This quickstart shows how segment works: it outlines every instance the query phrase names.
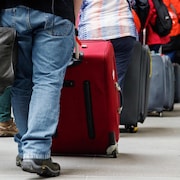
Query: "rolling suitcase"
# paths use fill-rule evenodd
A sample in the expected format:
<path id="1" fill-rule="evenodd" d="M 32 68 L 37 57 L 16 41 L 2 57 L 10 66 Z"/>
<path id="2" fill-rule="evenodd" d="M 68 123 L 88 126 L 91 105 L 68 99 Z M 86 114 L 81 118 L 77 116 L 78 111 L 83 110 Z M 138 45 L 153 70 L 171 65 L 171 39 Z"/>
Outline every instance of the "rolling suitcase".
<path id="1" fill-rule="evenodd" d="M 171 110 L 173 109 L 174 95 L 174 76 L 172 64 L 171 62 L 166 55 L 164 55 L 152 53 L 151 55 L 152 57 L 152 75 L 150 83 L 149 98 L 148 111 L 148 115 L 154 115 L 163 116 L 163 111 L 166 110 Z"/>
<path id="2" fill-rule="evenodd" d="M 123 93 L 123 106 L 121 116 L 121 125 L 125 125 L 125 129 L 131 132 L 136 132 L 137 130 L 137 124 L 138 122 L 143 123 L 147 115 L 148 96 L 149 94 L 149 87 L 151 72 L 151 62 L 150 53 L 148 49 L 139 42 L 137 41 L 136 40 L 133 51 L 132 59 L 129 65 L 125 78 Z"/>
<path id="3" fill-rule="evenodd" d="M 119 137 L 120 103 L 119 88 L 117 81 L 117 75 L 113 48 L 111 43 L 107 41 L 81 41 L 82 43 L 80 50 L 83 54 L 83 60 L 77 65 L 68 67 L 65 77 L 64 85 L 60 102 L 60 117 L 58 126 L 52 142 L 52 154 L 57 155 L 78 155 L 76 154 L 83 155 L 102 155 L 116 157 Z"/>
<path id="4" fill-rule="evenodd" d="M 175 95 L 174 102 L 176 103 L 180 103 L 180 65 L 178 64 L 174 64 L 174 68 L 175 78 Z"/>
<path id="5" fill-rule="evenodd" d="M 174 103 L 175 87 L 175 82 L 174 67 L 169 57 L 170 56 L 162 55 L 162 57 L 164 65 L 164 73 L 165 77 L 164 81 L 165 85 L 164 92 L 165 92 L 164 99 L 164 110 L 172 111 L 174 108 Z"/>

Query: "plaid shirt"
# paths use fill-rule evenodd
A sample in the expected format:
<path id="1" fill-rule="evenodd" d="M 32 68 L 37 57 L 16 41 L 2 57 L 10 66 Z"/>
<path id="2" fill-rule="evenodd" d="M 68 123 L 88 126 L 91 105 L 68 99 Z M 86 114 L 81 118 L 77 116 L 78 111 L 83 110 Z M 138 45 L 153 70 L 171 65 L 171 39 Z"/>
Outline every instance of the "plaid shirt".
<path id="1" fill-rule="evenodd" d="M 105 39 L 105 40 L 118 38 L 120 37 L 131 36 L 136 37 L 137 33 L 135 27 L 132 14 L 129 8 L 129 3 L 128 5 L 127 0 L 83 0 L 83 2 L 80 13 L 79 26 L 79 38 L 82 39 Z"/>

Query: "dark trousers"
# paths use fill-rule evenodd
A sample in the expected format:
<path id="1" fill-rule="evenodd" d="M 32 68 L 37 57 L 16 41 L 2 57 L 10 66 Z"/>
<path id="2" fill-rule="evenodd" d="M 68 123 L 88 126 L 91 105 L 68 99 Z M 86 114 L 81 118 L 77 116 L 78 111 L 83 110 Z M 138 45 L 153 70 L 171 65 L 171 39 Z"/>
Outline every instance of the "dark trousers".
<path id="1" fill-rule="evenodd" d="M 111 41 L 113 45 L 115 54 L 116 62 L 118 77 L 118 82 L 121 88 L 122 89 L 123 89 L 124 83 L 125 74 L 126 74 L 129 63 L 131 59 L 131 56 L 134 45 L 135 39 L 134 37 L 126 36 L 128 37 L 124 37 L 111 40 Z"/>

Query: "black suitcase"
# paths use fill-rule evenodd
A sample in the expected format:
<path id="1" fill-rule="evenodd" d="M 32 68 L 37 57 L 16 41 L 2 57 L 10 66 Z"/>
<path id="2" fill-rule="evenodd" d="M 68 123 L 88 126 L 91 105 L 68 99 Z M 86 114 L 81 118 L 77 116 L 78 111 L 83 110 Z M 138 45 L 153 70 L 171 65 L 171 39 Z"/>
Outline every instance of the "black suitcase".
<path id="1" fill-rule="evenodd" d="M 164 110 L 172 111 L 174 108 L 174 103 L 175 87 L 175 82 L 174 67 L 169 57 L 170 56 L 164 55 L 162 55 L 162 57 L 164 65 L 164 72 L 165 76 L 164 83 L 165 81 L 165 86 L 164 90 L 165 88 L 164 104 Z"/>
<path id="2" fill-rule="evenodd" d="M 174 100 L 174 72 L 171 61 L 170 60 L 168 57 L 169 56 L 158 54 L 153 53 L 151 54 L 152 60 L 152 75 L 150 83 L 149 97 L 148 110 L 148 115 L 154 115 L 163 116 L 163 111 L 166 110 L 173 110 Z"/>
<path id="3" fill-rule="evenodd" d="M 147 115 L 148 96 L 149 92 L 149 85 L 151 73 L 151 59 L 149 49 L 142 45 L 140 42 L 136 41 L 134 47 L 132 58 L 132 59 L 129 65 L 125 78 L 125 80 L 123 92 L 123 105 L 121 115 L 121 125 L 125 125 L 125 129 L 131 132 L 136 132 L 138 128 L 137 127 L 138 122 L 143 123 Z"/>
<path id="4" fill-rule="evenodd" d="M 176 103 L 180 103 L 180 65 L 178 64 L 174 64 L 174 68 L 175 78 L 175 95 L 174 102 Z"/>

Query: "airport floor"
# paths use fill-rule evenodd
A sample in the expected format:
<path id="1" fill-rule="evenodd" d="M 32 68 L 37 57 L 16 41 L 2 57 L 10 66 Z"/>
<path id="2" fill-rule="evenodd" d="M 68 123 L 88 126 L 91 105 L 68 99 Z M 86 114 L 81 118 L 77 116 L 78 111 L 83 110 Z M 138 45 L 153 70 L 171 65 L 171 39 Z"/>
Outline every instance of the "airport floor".
<path id="1" fill-rule="evenodd" d="M 163 117 L 147 117 L 143 124 L 138 124 L 138 133 L 120 133 L 120 137 L 118 145 L 119 154 L 117 158 L 110 158 L 93 156 L 93 157 L 60 156 L 52 156 L 53 160 L 61 164 L 61 175 L 51 179 L 68 180 L 180 180 L 180 104 L 175 104 L 173 112 L 163 112 Z M 12 138 L 4 138 L 0 138 L 0 180 L 31 180 L 44 179 L 35 174 L 25 172 L 15 165 L 15 159 L 17 152 L 17 147 Z"/>

